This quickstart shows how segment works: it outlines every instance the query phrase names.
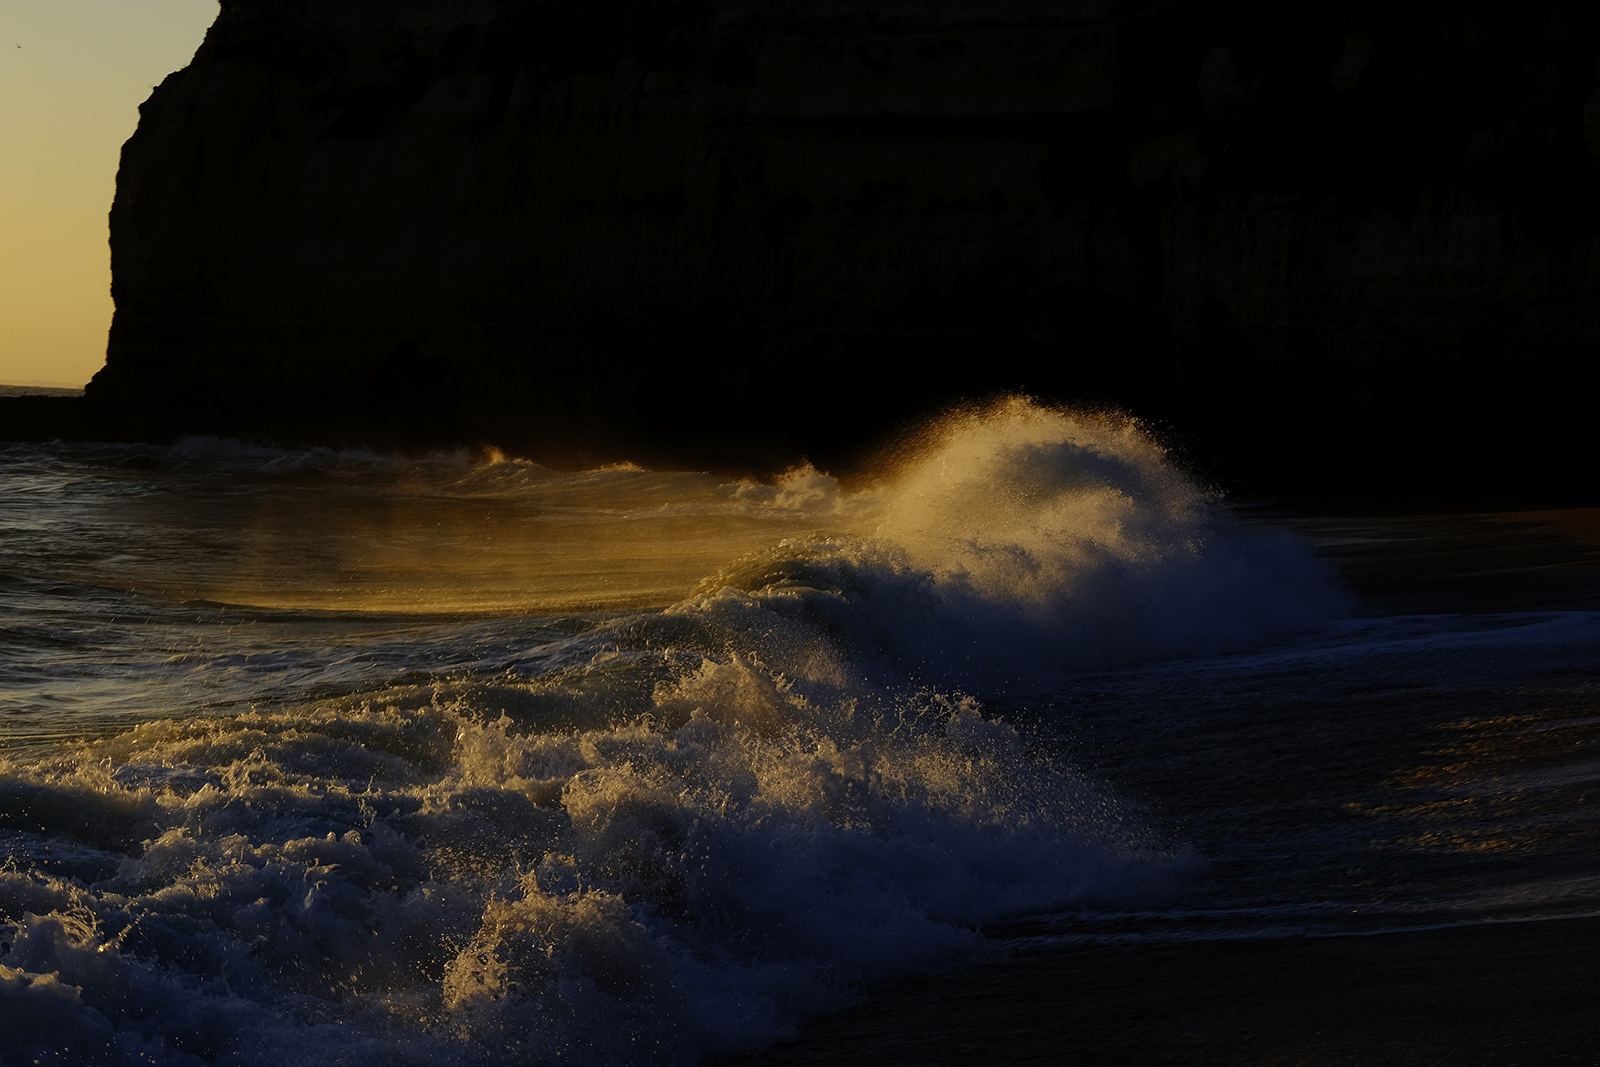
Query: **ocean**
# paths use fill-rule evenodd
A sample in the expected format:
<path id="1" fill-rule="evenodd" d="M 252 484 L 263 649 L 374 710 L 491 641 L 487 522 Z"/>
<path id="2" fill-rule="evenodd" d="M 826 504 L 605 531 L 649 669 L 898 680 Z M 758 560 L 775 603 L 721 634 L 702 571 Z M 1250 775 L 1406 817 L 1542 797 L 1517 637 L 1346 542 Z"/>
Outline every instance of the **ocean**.
<path id="1" fill-rule="evenodd" d="M 194 437 L 171 445 L 0 445 L 0 1060 L 7 1064 L 692 1063 L 767 1050 L 918 975 L 957 986 L 967 969 L 1050 952 L 1311 939 L 1334 945 L 1403 931 L 1524 926 L 1599 914 L 1600 599 L 1579 513 L 1344 513 L 1226 497 L 1185 472 L 1136 421 L 1013 400 L 941 419 L 888 460 L 845 483 L 806 465 L 758 481 L 626 466 L 565 473 L 489 450 L 416 456 L 276 448 Z"/>

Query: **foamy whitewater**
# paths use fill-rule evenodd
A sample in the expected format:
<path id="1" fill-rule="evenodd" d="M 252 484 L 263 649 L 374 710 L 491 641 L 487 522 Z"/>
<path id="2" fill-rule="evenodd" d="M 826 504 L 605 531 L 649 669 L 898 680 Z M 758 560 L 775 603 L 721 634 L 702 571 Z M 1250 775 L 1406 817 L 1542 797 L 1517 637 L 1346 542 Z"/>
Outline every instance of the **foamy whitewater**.
<path id="1" fill-rule="evenodd" d="M 1347 921 L 1348 889 L 1327 881 L 1349 841 L 1305 842 L 1243 816 L 1234 800 L 1174 813 L 1128 798 L 1126 783 L 1175 782 L 1262 739 L 1250 733 L 1320 678 L 1431 672 L 1429 655 L 1502 678 L 1535 647 L 1564 664 L 1592 653 L 1596 621 L 1580 613 L 1501 621 L 1351 619 L 1357 606 L 1302 539 L 1236 520 L 1128 419 L 1069 415 L 1016 401 L 948 421 L 877 483 L 850 490 L 808 467 L 763 484 L 625 468 L 565 474 L 495 455 L 412 459 L 191 440 L 172 447 L 12 446 L 0 456 L 0 731 L 0 1055 L 6 1063 L 676 1063 L 762 1047 L 896 975 L 954 967 L 1007 945 L 995 930 L 1034 940 L 1205 936 Z M 1471 893 L 1522 893 L 1520 908 L 1583 912 L 1600 885 L 1459 884 L 1444 875 L 1376 902 L 1387 924 L 1500 914 Z M 1244 695 L 1207 719 L 1220 686 Z"/>

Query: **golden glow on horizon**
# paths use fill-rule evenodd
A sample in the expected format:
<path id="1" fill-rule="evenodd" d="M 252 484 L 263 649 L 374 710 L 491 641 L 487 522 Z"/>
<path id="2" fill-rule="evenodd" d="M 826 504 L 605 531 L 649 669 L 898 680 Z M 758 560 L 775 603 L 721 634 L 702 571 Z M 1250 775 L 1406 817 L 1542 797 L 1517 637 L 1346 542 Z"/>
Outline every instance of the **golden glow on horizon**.
<path id="1" fill-rule="evenodd" d="M 0 166 L 0 382 L 49 382 L 80 386 L 103 365 L 111 310 L 107 219 L 121 146 L 136 128 L 138 106 L 167 74 L 186 65 L 218 12 L 218 0 L 5 0 L 0 5 L 0 141 L 4 146 L 4 166 Z"/>

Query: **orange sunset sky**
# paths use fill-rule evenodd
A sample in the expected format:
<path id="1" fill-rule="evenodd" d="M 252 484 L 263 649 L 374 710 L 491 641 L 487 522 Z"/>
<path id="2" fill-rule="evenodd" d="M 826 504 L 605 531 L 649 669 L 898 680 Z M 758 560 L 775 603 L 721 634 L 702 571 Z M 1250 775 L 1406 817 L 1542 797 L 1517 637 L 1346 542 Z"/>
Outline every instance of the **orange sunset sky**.
<path id="1" fill-rule="evenodd" d="M 165 76 L 187 64 L 219 10 L 217 0 L 0 0 L 0 382 L 80 386 L 102 366 L 112 311 L 107 220 L 121 145 L 136 128 L 138 106 Z"/>

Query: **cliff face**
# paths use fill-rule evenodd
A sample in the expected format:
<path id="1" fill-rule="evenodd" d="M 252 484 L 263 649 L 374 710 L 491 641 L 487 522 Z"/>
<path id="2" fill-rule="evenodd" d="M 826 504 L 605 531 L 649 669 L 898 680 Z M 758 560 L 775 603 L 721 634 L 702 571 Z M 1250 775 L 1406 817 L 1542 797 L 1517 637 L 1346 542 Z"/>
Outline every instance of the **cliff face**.
<path id="1" fill-rule="evenodd" d="M 1241 421 L 1296 438 L 1308 462 L 1337 463 L 1340 448 L 1403 445 L 1422 456 L 1442 431 L 1570 392 L 1549 386 L 1591 360 L 1600 336 L 1600 10 L 1588 4 L 1287 5 L 1090 0 L 790 0 L 228 0 L 192 65 L 158 87 L 124 151 L 112 221 L 115 318 L 107 363 L 88 391 L 101 408 L 168 428 L 425 439 L 476 436 L 606 456 L 662 445 L 685 459 L 746 446 L 828 452 L 927 404 L 1002 387 L 1127 403 L 1237 452 L 1247 447 Z"/>

